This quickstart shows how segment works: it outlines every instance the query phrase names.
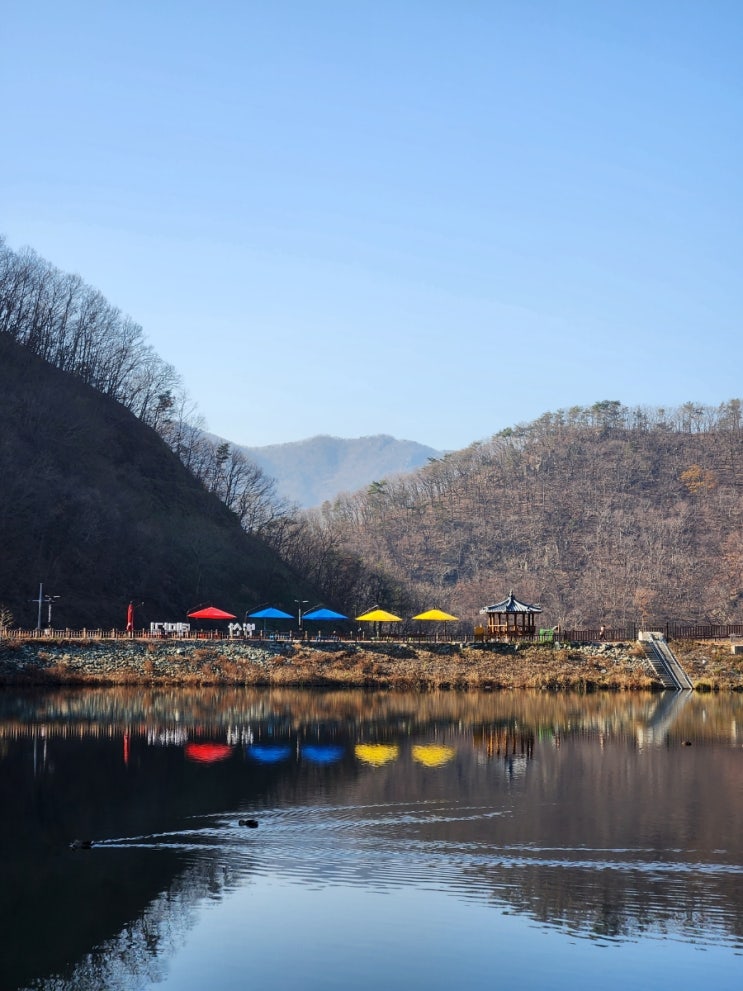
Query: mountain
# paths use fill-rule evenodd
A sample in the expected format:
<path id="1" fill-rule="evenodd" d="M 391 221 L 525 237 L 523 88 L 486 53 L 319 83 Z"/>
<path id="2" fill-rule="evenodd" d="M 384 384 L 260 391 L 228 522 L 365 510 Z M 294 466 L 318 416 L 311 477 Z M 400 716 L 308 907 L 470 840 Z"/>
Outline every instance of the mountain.
<path id="1" fill-rule="evenodd" d="M 325 585 L 346 560 L 360 561 L 374 573 L 385 576 L 386 592 L 369 599 L 397 613 L 402 595 L 419 610 L 438 606 L 472 622 L 481 608 L 514 592 L 519 599 L 543 605 L 543 625 L 561 624 L 564 628 L 623 626 L 634 621 L 653 630 L 666 623 L 743 623 L 743 403 L 736 398 L 713 409 L 688 403 L 677 409 L 626 408 L 613 400 L 551 413 L 431 462 L 413 472 L 338 498 L 320 517 L 309 517 L 314 541 L 293 566 Z"/>
<path id="2" fill-rule="evenodd" d="M 441 457 L 441 452 L 413 441 L 399 440 L 387 435 L 377 435 L 352 439 L 345 439 L 329 436 L 317 436 L 303 441 L 260 447 L 239 447 L 241 451 L 277 482 L 277 494 L 302 507 L 309 508 L 335 498 L 339 493 L 354 491 L 381 479 L 413 470 L 427 463 L 428 459 Z"/>
<path id="3" fill-rule="evenodd" d="M 436 606 L 472 622 L 481 607 L 509 595 L 543 606 L 542 623 L 574 628 L 638 624 L 654 630 L 666 622 L 743 624 L 743 404 L 736 398 L 709 408 L 690 402 L 676 409 L 628 408 L 613 399 L 550 413 L 457 452 L 443 454 L 412 442 L 381 436 L 349 440 L 327 437 L 258 449 L 211 442 L 190 419 L 191 405 L 174 369 L 152 352 L 139 326 L 76 276 L 60 272 L 29 250 L 13 253 L 0 242 L 0 612 L 12 611 L 19 626 L 34 624 L 39 582 L 54 600 L 55 626 L 120 627 L 129 600 L 143 601 L 136 623 L 183 619 L 190 608 L 209 601 L 238 615 L 260 602 L 322 601 L 351 616 L 376 603 L 404 616 Z M 275 498 L 270 477 L 277 478 L 284 501 Z"/>
<path id="4" fill-rule="evenodd" d="M 52 366 L 0 332 L 0 548 L 0 604 L 11 610 L 18 626 L 35 626 L 37 607 L 33 602 L 42 581 L 45 594 L 61 596 L 54 604 L 53 625 L 61 627 L 123 627 L 129 600 L 144 601 L 135 616 L 138 627 L 153 621 L 182 621 L 189 609 L 209 601 L 241 617 L 247 609 L 266 601 L 289 604 L 296 598 L 316 599 L 318 594 L 261 541 L 244 533 L 234 515 L 196 480 L 155 431 L 119 403 L 82 382 L 79 378 Z"/>

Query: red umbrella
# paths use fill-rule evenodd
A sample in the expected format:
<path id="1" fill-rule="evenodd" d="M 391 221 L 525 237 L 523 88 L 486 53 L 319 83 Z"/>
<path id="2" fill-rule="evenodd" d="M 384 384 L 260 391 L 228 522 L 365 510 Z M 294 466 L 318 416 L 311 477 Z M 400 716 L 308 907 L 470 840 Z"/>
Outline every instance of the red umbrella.
<path id="1" fill-rule="evenodd" d="M 235 620 L 236 616 L 215 607 L 211 606 L 191 612 L 187 614 L 189 618 L 200 620 Z"/>

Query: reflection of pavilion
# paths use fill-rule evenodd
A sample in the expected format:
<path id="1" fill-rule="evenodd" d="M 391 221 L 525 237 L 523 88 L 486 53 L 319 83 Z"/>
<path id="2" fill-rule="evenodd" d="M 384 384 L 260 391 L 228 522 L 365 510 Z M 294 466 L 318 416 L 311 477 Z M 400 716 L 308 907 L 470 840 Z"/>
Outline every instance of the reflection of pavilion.
<path id="1" fill-rule="evenodd" d="M 534 756 L 535 736 L 534 730 L 529 728 L 523 729 L 518 727 L 514 724 L 509 723 L 498 725 L 482 727 L 475 730 L 473 734 L 473 743 L 476 751 L 480 751 L 489 759 L 502 757 L 507 760 L 516 757 L 522 757 L 528 760 Z"/>
<path id="2" fill-rule="evenodd" d="M 480 610 L 481 614 L 486 614 L 488 619 L 488 636 L 492 638 L 518 639 L 535 638 L 535 616 L 543 611 L 540 606 L 526 603 L 516 599 L 512 590 L 508 597 L 497 603 L 485 607 Z"/>

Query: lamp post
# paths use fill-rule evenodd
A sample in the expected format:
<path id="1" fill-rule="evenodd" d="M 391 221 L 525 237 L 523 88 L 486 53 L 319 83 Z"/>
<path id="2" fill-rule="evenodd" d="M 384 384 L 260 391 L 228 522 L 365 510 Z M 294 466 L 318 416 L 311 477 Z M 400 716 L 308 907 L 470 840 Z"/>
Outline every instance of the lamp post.
<path id="1" fill-rule="evenodd" d="M 307 604 L 309 600 L 294 600 L 298 607 L 298 622 L 299 630 L 302 631 L 302 609 L 303 605 Z"/>
<path id="2" fill-rule="evenodd" d="M 38 598 L 30 601 L 38 603 L 37 621 L 36 630 L 40 632 L 42 623 L 42 608 L 45 603 L 48 605 L 48 627 L 51 628 L 52 607 L 52 603 L 61 596 L 44 595 L 43 590 L 43 583 L 40 582 Z"/>
<path id="3" fill-rule="evenodd" d="M 60 598 L 60 596 L 46 596 L 45 600 L 48 606 L 48 610 L 47 625 L 51 630 L 52 606 L 52 602 Z"/>
<path id="4" fill-rule="evenodd" d="M 37 632 L 41 630 L 42 614 L 42 606 L 44 601 L 43 594 L 43 583 L 40 583 L 39 587 L 39 591 L 37 600 L 31 600 L 38 603 L 37 623 L 36 628 Z"/>

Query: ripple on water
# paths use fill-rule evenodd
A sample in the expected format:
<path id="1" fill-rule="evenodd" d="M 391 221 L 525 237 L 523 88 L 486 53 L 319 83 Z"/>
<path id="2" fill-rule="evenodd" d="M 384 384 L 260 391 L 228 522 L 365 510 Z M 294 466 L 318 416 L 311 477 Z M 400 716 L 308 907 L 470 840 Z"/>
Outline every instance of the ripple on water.
<path id="1" fill-rule="evenodd" d="M 288 808 L 241 809 L 233 814 L 201 818 L 179 832 L 117 838 L 95 846 L 177 850 L 193 858 L 218 857 L 231 879 L 229 888 L 252 878 L 280 879 L 304 885 L 356 885 L 379 890 L 411 886 L 446 892 L 464 900 L 504 904 L 576 936 L 612 941 L 638 934 L 687 939 L 704 930 L 706 942 L 731 942 L 730 932 L 736 930 L 729 906 L 713 892 L 740 881 L 743 865 L 725 862 L 725 850 L 713 862 L 678 849 L 537 846 L 533 844 L 498 844 L 492 836 L 461 839 L 455 834 L 458 825 L 492 821 L 508 814 L 508 810 L 431 801 L 415 803 L 379 803 L 364 805 L 311 805 Z M 584 905 L 578 917 L 560 907 L 565 901 Z M 616 917 L 606 918 L 606 905 L 613 897 L 617 902 Z M 694 892 L 705 891 L 703 911 L 695 908 Z M 239 822 L 249 816 L 258 821 L 258 829 L 249 829 Z"/>

